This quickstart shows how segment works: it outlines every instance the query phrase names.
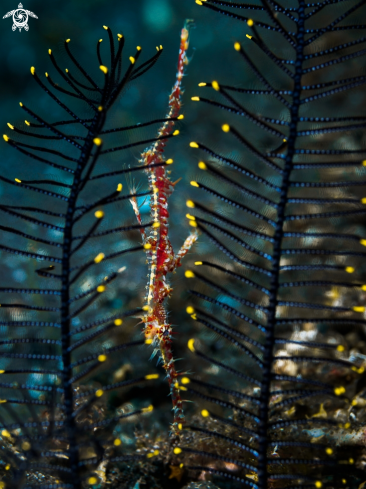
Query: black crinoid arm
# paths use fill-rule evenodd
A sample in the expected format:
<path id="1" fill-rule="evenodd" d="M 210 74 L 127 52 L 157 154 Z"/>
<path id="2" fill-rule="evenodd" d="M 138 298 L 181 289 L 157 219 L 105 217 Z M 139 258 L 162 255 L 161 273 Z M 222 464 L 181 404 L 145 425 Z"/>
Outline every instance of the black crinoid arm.
<path id="1" fill-rule="evenodd" d="M 287 488 L 356 487 L 364 480 L 361 433 L 364 416 L 363 350 L 359 343 L 364 340 L 365 316 L 365 168 L 366 164 L 364 94 L 366 78 L 364 69 L 366 1 L 281 2 L 266 0 L 250 3 L 215 0 L 195 0 L 199 7 L 231 17 L 242 25 L 242 36 L 233 46 L 236 78 L 230 84 L 222 71 L 215 80 L 203 80 L 196 96 L 192 98 L 198 110 L 221 114 L 222 133 L 190 142 L 200 173 L 191 183 L 194 189 L 187 203 L 190 223 L 199 230 L 202 255 L 186 274 L 190 281 L 191 303 L 186 310 L 196 322 L 196 336 L 189 340 L 188 347 L 200 362 L 192 375 L 182 379 L 182 389 L 187 391 L 202 415 L 189 425 L 191 433 L 175 452 L 188 469 L 214 478 L 219 487 Z"/>
<path id="2" fill-rule="evenodd" d="M 152 132 L 156 132 L 156 121 L 118 127 L 108 126 L 110 111 L 124 89 L 153 66 L 162 53 L 162 46 L 151 57 L 141 61 L 141 48 L 122 61 L 125 38 L 119 33 L 115 40 L 109 27 L 104 27 L 109 37 L 110 52 L 103 54 L 99 40 L 94 64 L 87 62 L 93 77 L 76 58 L 69 39 L 64 42 L 68 66 L 64 70 L 49 49 L 52 72 L 41 77 L 32 66 L 31 71 L 35 81 L 49 97 L 49 107 L 37 109 L 34 102 L 19 104 L 26 115 L 25 124 L 8 123 L 10 130 L 3 139 L 19 153 L 19 158 L 26 161 L 28 178 L 24 178 L 24 166 L 2 169 L 0 179 L 5 190 L 0 207 L 1 250 L 3 261 L 13 267 L 21 261 L 27 277 L 21 288 L 12 282 L 11 273 L 1 273 L 0 405 L 2 478 L 7 487 L 78 488 L 86 484 L 98 484 L 104 480 L 108 462 L 138 461 L 146 455 L 127 449 L 133 439 L 130 427 L 121 442 L 124 426 L 131 426 L 129 420 L 146 419 L 152 407 L 139 388 L 159 377 L 153 366 L 143 362 L 144 352 L 140 346 L 144 343 L 134 318 L 141 316 L 140 297 L 133 288 L 137 273 L 131 260 L 142 248 L 139 230 L 152 224 L 146 221 L 137 226 L 129 201 L 131 197 L 142 200 L 148 197 L 149 191 L 132 193 L 123 190 L 121 181 L 125 174 L 142 170 L 137 162 L 126 168 L 122 157 L 130 147 L 142 150 L 157 138 L 141 138 L 141 127 L 151 125 Z M 128 133 L 128 139 L 121 146 L 121 134 Z"/>

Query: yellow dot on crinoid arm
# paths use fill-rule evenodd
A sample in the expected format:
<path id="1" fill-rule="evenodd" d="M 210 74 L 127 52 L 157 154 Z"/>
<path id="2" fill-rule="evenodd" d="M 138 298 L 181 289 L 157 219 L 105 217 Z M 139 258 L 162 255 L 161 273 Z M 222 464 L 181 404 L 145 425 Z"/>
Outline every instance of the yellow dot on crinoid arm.
<path id="1" fill-rule="evenodd" d="M 351 309 L 355 312 L 361 313 L 365 312 L 365 307 L 361 306 L 355 306 Z"/>
<path id="2" fill-rule="evenodd" d="M 217 81 L 213 81 L 212 83 L 212 87 L 215 91 L 219 91 L 220 90 L 220 86 L 218 82 Z"/>
<path id="3" fill-rule="evenodd" d="M 123 320 L 118 318 L 114 320 L 114 325 L 119 326 L 123 324 Z"/>
<path id="4" fill-rule="evenodd" d="M 192 306 L 188 306 L 186 309 L 186 312 L 189 314 L 193 314 L 194 312 L 194 308 Z"/>
<path id="5" fill-rule="evenodd" d="M 185 277 L 188 278 L 194 278 L 195 275 L 193 271 L 189 270 L 188 269 L 185 273 Z"/>
<path id="6" fill-rule="evenodd" d="M 190 147 L 195 148 L 199 148 L 199 144 L 196 142 L 190 142 Z"/>
<path id="7" fill-rule="evenodd" d="M 252 19 L 248 19 L 247 21 L 247 25 L 250 27 L 252 27 L 254 25 L 254 21 Z"/>
<path id="8" fill-rule="evenodd" d="M 348 273 L 354 273 L 355 269 L 352 267 L 349 266 L 345 268 L 345 271 Z"/>
<path id="9" fill-rule="evenodd" d="M 97 219 L 100 219 L 104 217 L 104 212 L 101 210 L 99 210 L 94 213 L 96 214 L 94 214 Z"/>
<path id="10" fill-rule="evenodd" d="M 194 341 L 195 341 L 192 337 L 188 342 L 188 344 L 187 344 L 190 351 L 194 352 L 195 350 L 194 345 Z"/>
<path id="11" fill-rule="evenodd" d="M 103 260 L 105 256 L 104 253 L 100 253 L 94 258 L 94 262 L 96 263 L 100 263 Z"/>
<path id="12" fill-rule="evenodd" d="M 187 200 L 186 202 L 186 206 L 189 208 L 194 208 L 195 206 L 194 202 L 191 200 Z"/>
<path id="13" fill-rule="evenodd" d="M 159 374 L 147 374 L 149 375 L 145 375 L 145 379 L 148 380 L 154 380 L 159 378 Z"/>
<path id="14" fill-rule="evenodd" d="M 225 132 L 229 132 L 230 130 L 230 126 L 227 124 L 223 124 L 222 127 L 222 131 Z"/>

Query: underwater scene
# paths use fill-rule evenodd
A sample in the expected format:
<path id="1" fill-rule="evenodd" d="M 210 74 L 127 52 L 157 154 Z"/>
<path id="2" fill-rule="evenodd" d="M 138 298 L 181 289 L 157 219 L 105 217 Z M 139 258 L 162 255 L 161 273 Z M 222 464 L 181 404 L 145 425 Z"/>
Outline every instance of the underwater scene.
<path id="1" fill-rule="evenodd" d="M 310 3 L 300 0 L 110 0 L 3 1 L 1 5 L 0 146 L 0 489 L 361 489 L 366 488 L 366 67 L 366 0 L 326 0 Z"/>

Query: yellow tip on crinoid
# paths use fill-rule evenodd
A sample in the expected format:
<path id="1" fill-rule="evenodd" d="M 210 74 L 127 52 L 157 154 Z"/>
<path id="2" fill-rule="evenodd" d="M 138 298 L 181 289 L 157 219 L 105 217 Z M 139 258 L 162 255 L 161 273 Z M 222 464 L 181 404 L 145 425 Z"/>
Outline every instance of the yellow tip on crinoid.
<path id="1" fill-rule="evenodd" d="M 8 142 L 10 138 L 5 134 L 3 134 L 3 139 L 7 142 Z"/>
<path id="2" fill-rule="evenodd" d="M 98 398 L 103 396 L 104 392 L 102 389 L 98 389 L 95 393 L 95 396 L 98 397 Z"/>
<path id="3" fill-rule="evenodd" d="M 194 341 L 196 341 L 192 338 L 188 341 L 187 345 L 190 351 L 194 352 L 195 350 L 194 345 Z"/>
<path id="4" fill-rule="evenodd" d="M 252 19 L 248 19 L 247 21 L 247 25 L 250 27 L 252 27 L 254 25 L 254 21 Z"/>
<path id="5" fill-rule="evenodd" d="M 106 361 L 107 360 L 107 356 L 104 354 L 102 354 L 98 356 L 98 361 L 102 363 Z"/>
<path id="6" fill-rule="evenodd" d="M 7 122 L 8 127 L 12 130 L 14 130 L 14 126 L 12 124 L 8 123 Z"/>
<path id="7" fill-rule="evenodd" d="M 190 379 L 187 377 L 183 377 L 181 380 L 182 384 L 188 384 L 190 383 Z"/>
<path id="8" fill-rule="evenodd" d="M 107 288 L 103 285 L 99 285 L 96 290 L 97 290 L 98 293 L 103 293 L 106 289 Z"/>
<path id="9" fill-rule="evenodd" d="M 199 169 L 203 170 L 207 170 L 207 165 L 202 161 L 201 160 L 198 164 Z"/>
<path id="10" fill-rule="evenodd" d="M 252 36 L 248 34 L 246 34 L 246 37 L 251 40 L 253 36 Z"/>
<path id="11" fill-rule="evenodd" d="M 355 306 L 351 309 L 356 312 L 361 313 L 365 312 L 365 307 L 363 306 Z"/>
<path id="12" fill-rule="evenodd" d="M 177 119 L 179 120 L 183 120 L 184 118 L 184 114 L 180 114 Z"/>
<path id="13" fill-rule="evenodd" d="M 100 253 L 94 258 L 94 262 L 98 264 L 99 263 L 103 260 L 105 256 L 104 253 Z"/>
<path id="14" fill-rule="evenodd" d="M 147 374 L 149 375 L 145 375 L 145 379 L 148 380 L 152 380 L 157 379 L 159 378 L 159 374 Z"/>
<path id="15" fill-rule="evenodd" d="M 199 144 L 196 142 L 190 142 L 190 147 L 195 148 L 199 148 Z"/>
<path id="16" fill-rule="evenodd" d="M 194 278 L 195 276 L 194 272 L 190 271 L 192 270 L 187 270 L 185 273 L 185 277 L 188 278 Z"/>
<path id="17" fill-rule="evenodd" d="M 129 56 L 129 59 L 131 63 L 131 64 L 135 64 L 135 58 L 131 56 L 130 58 Z"/>
<path id="18" fill-rule="evenodd" d="M 202 418 L 203 417 L 209 417 L 209 415 L 210 415 L 208 410 L 205 409 L 201 411 Z"/>
<path id="19" fill-rule="evenodd" d="M 180 131 L 179 130 L 175 130 L 172 134 L 174 136 L 175 136 L 179 135 Z"/>
<path id="20" fill-rule="evenodd" d="M 150 243 L 146 243 L 145 245 L 144 243 L 144 249 L 148 250 L 151 249 L 152 245 Z"/>
<path id="21" fill-rule="evenodd" d="M 122 182 L 121 184 L 120 182 L 117 186 L 116 192 L 117 190 L 117 192 L 121 192 L 123 188 Z"/>
<path id="22" fill-rule="evenodd" d="M 35 73 L 35 68 L 33 65 L 30 69 L 31 74 L 34 75 Z"/>
<path id="23" fill-rule="evenodd" d="M 95 477 L 90 477 L 88 480 L 88 484 L 93 485 L 97 483 L 98 481 L 99 480 Z"/>
<path id="24" fill-rule="evenodd" d="M 106 75 L 108 74 L 108 68 L 106 66 L 102 65 L 99 66 L 101 67 L 99 67 L 102 72 Z"/>
<path id="25" fill-rule="evenodd" d="M 169 164 L 167 165 L 173 164 L 174 160 L 171 158 L 165 161 L 167 162 L 164 163 Z"/>
<path id="26" fill-rule="evenodd" d="M 103 141 L 101 140 L 103 139 L 96 137 L 98 138 L 94 138 L 93 141 L 96 146 L 101 146 Z"/>
<path id="27" fill-rule="evenodd" d="M 186 206 L 189 208 L 194 208 L 195 206 L 194 202 L 191 200 L 187 200 L 186 202 Z"/>
<path id="28" fill-rule="evenodd" d="M 194 181 L 191 181 L 190 184 L 192 186 L 199 188 L 199 186 L 198 182 Z"/>
<path id="29" fill-rule="evenodd" d="M 345 268 L 345 271 L 348 273 L 354 273 L 355 269 L 352 267 L 349 266 Z"/>
<path id="30" fill-rule="evenodd" d="M 149 405 L 149 406 L 145 408 L 141 408 L 143 409 L 141 410 L 143 413 L 152 412 L 154 408 L 153 405 Z"/>
<path id="31" fill-rule="evenodd" d="M 228 132 L 230 131 L 230 127 L 229 124 L 223 124 L 221 128 L 222 128 L 222 131 L 227 133 Z"/>
<path id="32" fill-rule="evenodd" d="M 186 309 L 186 312 L 189 314 L 193 314 L 194 312 L 194 308 L 192 306 L 188 306 Z"/>
<path id="33" fill-rule="evenodd" d="M 241 46 L 239 42 L 235 42 L 234 44 L 234 48 L 236 51 L 240 51 L 241 50 Z"/>
<path id="34" fill-rule="evenodd" d="M 106 30 L 108 30 L 108 26 L 103 25 L 103 28 Z"/>
<path id="35" fill-rule="evenodd" d="M 206 82 L 202 82 L 198 84 L 199 87 L 203 87 L 208 85 L 207 84 Z"/>
<path id="36" fill-rule="evenodd" d="M 198 101 L 201 99 L 197 96 L 194 96 L 190 98 L 192 99 L 190 100 L 194 101 Z"/>
<path id="37" fill-rule="evenodd" d="M 104 216 L 104 212 L 101 210 L 99 210 L 95 212 L 95 217 L 99 219 L 103 218 Z"/>
<path id="38" fill-rule="evenodd" d="M 215 91 L 219 91 L 220 90 L 220 86 L 218 82 L 217 81 L 213 81 L 212 83 L 212 87 Z"/>
<path id="39" fill-rule="evenodd" d="M 173 451 L 175 455 L 176 454 L 177 455 L 181 453 L 182 451 L 182 449 L 178 447 L 175 447 Z M 198 0 L 196 0 L 196 3 L 198 3 Z"/>

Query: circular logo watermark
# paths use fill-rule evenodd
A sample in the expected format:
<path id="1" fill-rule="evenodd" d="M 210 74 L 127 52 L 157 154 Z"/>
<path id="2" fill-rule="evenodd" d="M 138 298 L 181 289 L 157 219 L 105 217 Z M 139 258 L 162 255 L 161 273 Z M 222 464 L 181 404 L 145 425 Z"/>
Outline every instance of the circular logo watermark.
<path id="1" fill-rule="evenodd" d="M 27 32 L 29 30 L 28 21 L 29 16 L 38 19 L 38 18 L 33 12 L 24 9 L 22 4 L 20 3 L 19 2 L 18 9 L 8 12 L 5 16 L 4 14 L 3 19 L 7 18 L 12 16 L 13 20 L 12 30 L 14 31 L 18 28 L 20 32 L 23 27 Z"/>

